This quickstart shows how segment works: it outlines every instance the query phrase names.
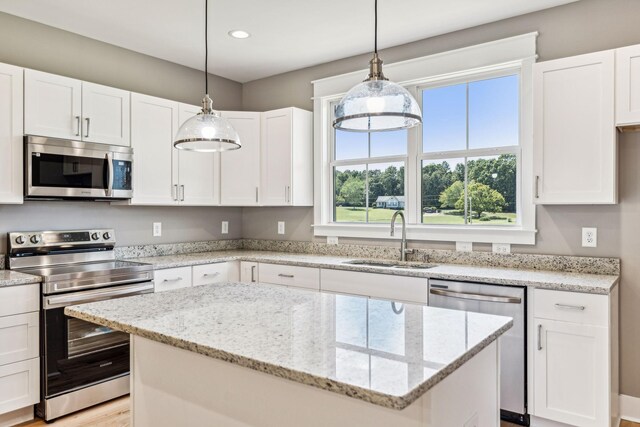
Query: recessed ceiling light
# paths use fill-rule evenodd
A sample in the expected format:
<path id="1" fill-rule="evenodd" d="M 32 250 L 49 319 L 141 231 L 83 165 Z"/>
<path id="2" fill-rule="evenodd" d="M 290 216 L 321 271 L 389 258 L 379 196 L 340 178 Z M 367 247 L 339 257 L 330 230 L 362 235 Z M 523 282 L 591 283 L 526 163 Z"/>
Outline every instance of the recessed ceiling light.
<path id="1" fill-rule="evenodd" d="M 229 36 L 230 36 L 237 39 L 244 39 L 250 37 L 250 33 L 247 32 L 243 30 L 232 30 L 228 32 Z"/>

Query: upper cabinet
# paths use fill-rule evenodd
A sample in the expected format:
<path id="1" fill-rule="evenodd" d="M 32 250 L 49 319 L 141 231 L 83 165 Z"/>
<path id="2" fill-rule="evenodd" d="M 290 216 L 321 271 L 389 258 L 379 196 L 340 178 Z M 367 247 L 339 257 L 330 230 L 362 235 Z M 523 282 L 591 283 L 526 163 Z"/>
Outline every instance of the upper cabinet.
<path id="1" fill-rule="evenodd" d="M 24 132 L 31 135 L 80 140 L 90 142 L 130 146 L 130 93 L 127 91 L 33 70 L 25 70 L 24 83 Z"/>
<path id="2" fill-rule="evenodd" d="M 18 204 L 23 202 L 23 69 L 12 65 L 0 64 L 0 150 L 1 154 L 0 159 L 0 203 Z"/>
<path id="3" fill-rule="evenodd" d="M 539 204 L 612 204 L 617 202 L 617 139 L 614 112 L 614 79 L 615 51 L 606 51 L 534 64 L 534 201 Z"/>
<path id="4" fill-rule="evenodd" d="M 635 45 L 616 50 L 616 126 L 635 126 L 640 125 L 640 45 Z"/>
<path id="5" fill-rule="evenodd" d="M 228 151 L 220 153 L 221 205 L 228 206 L 258 206 L 260 202 L 260 183 L 261 177 L 260 173 L 261 113 L 257 112 L 246 112 L 224 111 L 220 114 L 229 121 L 239 135 L 242 146 L 240 149 Z"/>
<path id="6" fill-rule="evenodd" d="M 291 107 L 263 113 L 262 120 L 261 162 L 262 186 L 261 204 L 265 206 L 313 206 L 313 167 L 312 116 L 311 112 Z"/>

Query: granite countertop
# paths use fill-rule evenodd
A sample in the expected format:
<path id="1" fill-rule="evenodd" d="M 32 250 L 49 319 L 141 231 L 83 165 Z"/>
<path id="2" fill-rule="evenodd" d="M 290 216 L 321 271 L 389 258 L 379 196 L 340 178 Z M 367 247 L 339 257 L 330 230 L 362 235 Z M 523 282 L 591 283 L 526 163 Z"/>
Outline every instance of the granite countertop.
<path id="1" fill-rule="evenodd" d="M 256 370 L 394 409 L 405 408 L 495 340 L 512 326 L 512 318 L 371 299 L 365 297 L 341 295 L 262 284 L 225 283 L 214 286 L 203 286 L 74 306 L 65 308 L 67 315 Z"/>
<path id="2" fill-rule="evenodd" d="M 0 270 L 0 287 L 12 286 L 28 284 L 39 283 L 41 282 L 41 277 L 33 275 L 21 273 L 16 271 L 10 270 Z"/>
<path id="3" fill-rule="evenodd" d="M 243 250 L 226 250 L 209 252 L 137 258 L 131 260 L 152 264 L 157 269 L 162 269 L 237 260 L 345 270 L 453 280 L 474 281 L 493 284 L 529 286 L 547 289 L 608 295 L 618 282 L 620 276 L 612 275 L 604 275 L 497 267 L 475 266 L 448 264 L 440 264 L 428 269 L 394 268 L 387 266 L 368 266 L 346 263 L 359 258 L 278 252 Z M 393 262 L 390 260 L 370 260 L 377 263 Z M 407 267 L 417 263 L 406 262 Z"/>

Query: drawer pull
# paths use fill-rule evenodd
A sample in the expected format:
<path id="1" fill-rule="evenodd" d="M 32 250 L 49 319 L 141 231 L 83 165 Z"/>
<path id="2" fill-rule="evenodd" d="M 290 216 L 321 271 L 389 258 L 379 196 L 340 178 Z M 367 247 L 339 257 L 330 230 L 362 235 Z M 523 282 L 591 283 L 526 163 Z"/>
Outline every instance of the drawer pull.
<path id="1" fill-rule="evenodd" d="M 583 311 L 587 308 L 584 306 L 571 305 L 556 303 L 555 306 L 560 309 L 564 309 L 575 310 Z"/>
<path id="2" fill-rule="evenodd" d="M 542 350 L 542 342 L 541 338 L 542 332 L 542 324 L 539 324 L 537 330 L 537 347 L 538 351 Z"/>
<path id="3" fill-rule="evenodd" d="M 288 278 L 294 278 L 294 275 L 290 274 L 283 274 L 282 273 L 278 274 L 279 277 Z"/>
<path id="4" fill-rule="evenodd" d="M 222 273 L 218 272 L 213 272 L 215 273 L 205 273 L 204 272 L 203 277 L 216 277 L 220 275 Z"/>
<path id="5" fill-rule="evenodd" d="M 165 279 L 164 278 L 163 283 L 168 282 L 177 282 L 183 280 L 181 277 L 176 277 L 178 278 L 170 279 Z"/>

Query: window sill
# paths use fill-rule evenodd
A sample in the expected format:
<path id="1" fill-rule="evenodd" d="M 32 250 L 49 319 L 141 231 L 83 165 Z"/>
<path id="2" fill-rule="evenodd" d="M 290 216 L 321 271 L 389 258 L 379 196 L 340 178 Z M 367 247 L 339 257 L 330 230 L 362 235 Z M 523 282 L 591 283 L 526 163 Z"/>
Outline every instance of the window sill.
<path id="1" fill-rule="evenodd" d="M 410 224 L 407 227 L 407 239 L 417 241 L 436 241 L 486 243 L 501 243 L 531 245 L 535 244 L 535 237 L 538 230 L 518 227 L 465 226 L 461 227 L 451 226 L 434 226 Z M 390 226 L 386 224 L 341 224 L 334 223 L 328 224 L 314 225 L 314 236 L 330 236 L 369 239 L 399 239 L 400 223 L 395 224 L 397 232 L 395 237 L 390 237 Z"/>

